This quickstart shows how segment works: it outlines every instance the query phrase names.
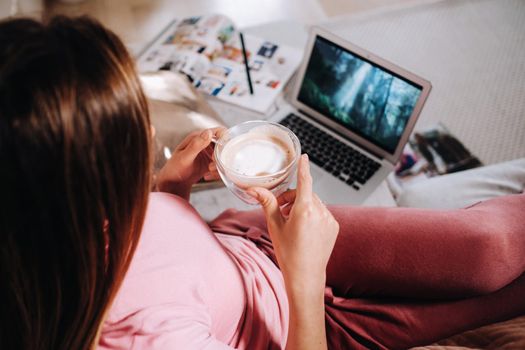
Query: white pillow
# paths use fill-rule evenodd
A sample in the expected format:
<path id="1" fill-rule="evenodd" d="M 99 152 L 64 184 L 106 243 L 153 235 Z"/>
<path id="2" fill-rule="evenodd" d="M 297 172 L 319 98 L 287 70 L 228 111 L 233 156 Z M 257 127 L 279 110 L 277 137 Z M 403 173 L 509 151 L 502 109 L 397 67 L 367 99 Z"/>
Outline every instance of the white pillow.
<path id="1" fill-rule="evenodd" d="M 436 177 L 428 180 L 412 184 L 403 189 L 397 200 L 398 205 L 403 207 L 436 208 L 448 209 L 465 207 L 487 199 L 503 195 L 522 193 L 525 187 L 525 157 L 514 160 Z"/>

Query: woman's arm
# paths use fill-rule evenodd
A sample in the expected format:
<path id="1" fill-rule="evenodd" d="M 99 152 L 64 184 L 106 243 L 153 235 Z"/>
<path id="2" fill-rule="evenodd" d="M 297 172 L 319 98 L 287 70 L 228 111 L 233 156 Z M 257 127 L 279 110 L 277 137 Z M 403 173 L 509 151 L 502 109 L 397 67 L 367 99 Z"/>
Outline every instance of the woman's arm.
<path id="1" fill-rule="evenodd" d="M 307 156 L 303 155 L 300 160 L 298 173 L 297 190 L 288 191 L 277 200 L 270 191 L 260 188 L 249 189 L 250 194 L 257 199 L 264 209 L 270 235 L 274 246 L 277 259 L 284 278 L 290 307 L 290 322 L 287 349 L 327 349 L 324 312 L 324 291 L 326 279 L 326 267 L 335 243 L 339 229 L 338 223 L 320 200 L 312 191 L 312 180 L 309 169 L 309 164 Z"/>
<path id="2" fill-rule="evenodd" d="M 292 286 L 286 282 L 286 286 L 290 309 L 289 322 L 289 329 L 286 349 L 327 349 L 325 325 L 324 292 L 324 288 L 314 288 L 310 290 L 303 288 L 299 285 Z"/>

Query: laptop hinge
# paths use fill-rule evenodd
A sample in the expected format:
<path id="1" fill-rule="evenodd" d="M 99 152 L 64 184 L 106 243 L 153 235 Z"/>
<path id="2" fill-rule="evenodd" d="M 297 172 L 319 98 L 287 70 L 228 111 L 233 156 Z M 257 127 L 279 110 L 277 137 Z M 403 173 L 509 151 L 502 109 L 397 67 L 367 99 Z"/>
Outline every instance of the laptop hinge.
<path id="1" fill-rule="evenodd" d="M 317 123 L 321 124 L 324 127 L 337 134 L 345 139 L 348 139 L 348 137 L 339 131 L 319 121 L 313 117 L 308 113 L 301 109 L 298 109 L 298 111 L 313 120 Z M 366 151 L 374 156 L 380 160 L 382 160 L 385 158 L 374 152 L 368 149 L 365 149 Z M 359 145 L 357 142 L 353 141 L 354 142 L 360 146 L 364 149 L 363 146 Z"/>

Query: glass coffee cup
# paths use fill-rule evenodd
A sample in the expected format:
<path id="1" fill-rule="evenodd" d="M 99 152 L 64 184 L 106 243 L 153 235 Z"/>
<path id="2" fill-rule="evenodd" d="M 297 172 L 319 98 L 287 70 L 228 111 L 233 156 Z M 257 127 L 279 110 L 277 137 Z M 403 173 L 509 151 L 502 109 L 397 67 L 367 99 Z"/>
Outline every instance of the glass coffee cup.
<path id="1" fill-rule="evenodd" d="M 250 121 L 233 126 L 229 129 L 216 141 L 214 155 L 218 171 L 222 180 L 231 192 L 248 204 L 257 204 L 256 200 L 245 192 L 252 187 L 261 187 L 269 189 L 276 197 L 286 191 L 296 175 L 297 164 L 301 154 L 301 147 L 297 136 L 289 129 L 279 124 L 265 121 Z"/>

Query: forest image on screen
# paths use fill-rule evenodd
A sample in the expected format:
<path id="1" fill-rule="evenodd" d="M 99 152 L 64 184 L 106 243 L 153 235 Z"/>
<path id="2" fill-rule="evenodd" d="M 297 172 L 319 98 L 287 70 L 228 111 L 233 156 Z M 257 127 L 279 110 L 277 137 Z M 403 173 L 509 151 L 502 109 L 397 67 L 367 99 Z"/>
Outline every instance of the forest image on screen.
<path id="1" fill-rule="evenodd" d="M 421 92 L 419 88 L 376 67 L 365 61 L 322 39 L 317 38 L 306 71 L 302 85 L 300 89 L 298 99 L 303 103 L 323 114 L 332 117 L 342 124 L 393 154 L 400 138 Z"/>

